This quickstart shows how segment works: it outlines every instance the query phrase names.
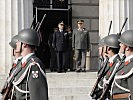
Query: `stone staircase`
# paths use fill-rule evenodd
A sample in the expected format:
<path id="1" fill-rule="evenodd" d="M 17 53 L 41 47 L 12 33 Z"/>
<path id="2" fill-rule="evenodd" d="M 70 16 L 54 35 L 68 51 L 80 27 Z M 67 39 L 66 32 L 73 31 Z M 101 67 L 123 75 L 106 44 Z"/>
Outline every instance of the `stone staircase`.
<path id="1" fill-rule="evenodd" d="M 96 80 L 96 72 L 92 72 L 80 73 L 70 72 L 66 72 L 68 73 L 47 73 L 47 77 L 49 89 L 49 100 L 92 100 L 90 96 L 89 95 L 92 88 Z"/>

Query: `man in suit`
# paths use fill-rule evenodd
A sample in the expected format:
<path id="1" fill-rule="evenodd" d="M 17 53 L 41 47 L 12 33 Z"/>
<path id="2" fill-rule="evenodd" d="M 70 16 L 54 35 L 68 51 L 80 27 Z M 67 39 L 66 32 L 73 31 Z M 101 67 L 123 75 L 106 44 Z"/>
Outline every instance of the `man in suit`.
<path id="1" fill-rule="evenodd" d="M 59 30 L 53 34 L 53 45 L 56 51 L 57 57 L 58 72 L 58 73 L 65 72 L 66 72 L 67 68 L 66 70 L 66 52 L 68 48 L 69 42 L 68 34 L 65 30 L 64 32 L 64 25 L 63 21 L 59 23 L 58 26 Z"/>
<path id="2" fill-rule="evenodd" d="M 77 21 L 78 27 L 78 28 L 73 30 L 72 42 L 72 46 L 75 51 L 76 63 L 76 72 L 81 72 L 81 71 L 85 72 L 86 70 L 86 51 L 89 50 L 90 39 L 88 30 L 83 27 L 84 21 L 85 20 L 79 20 Z"/>
<path id="3" fill-rule="evenodd" d="M 128 30 L 124 32 L 123 32 L 119 40 L 120 42 L 120 47 L 122 52 L 123 50 L 123 54 L 124 52 L 126 57 L 125 59 L 121 65 L 118 69 L 116 75 L 114 79 L 114 83 L 112 87 L 112 99 L 115 100 L 133 100 L 133 85 L 132 87 L 133 83 L 133 30 Z"/>
<path id="4" fill-rule="evenodd" d="M 15 94 L 15 96 L 16 100 L 48 100 L 48 89 L 46 77 L 45 72 L 45 67 L 41 60 L 38 58 L 37 58 L 35 54 L 36 46 L 39 46 L 40 42 L 38 34 L 36 31 L 29 29 L 22 29 L 18 34 L 18 36 L 16 46 L 17 44 L 16 50 L 17 52 L 21 52 L 22 57 L 21 63 L 19 63 L 17 71 L 18 71 L 17 75 L 15 76 L 15 80 L 13 81 L 13 85 L 14 89 L 13 94 Z"/>

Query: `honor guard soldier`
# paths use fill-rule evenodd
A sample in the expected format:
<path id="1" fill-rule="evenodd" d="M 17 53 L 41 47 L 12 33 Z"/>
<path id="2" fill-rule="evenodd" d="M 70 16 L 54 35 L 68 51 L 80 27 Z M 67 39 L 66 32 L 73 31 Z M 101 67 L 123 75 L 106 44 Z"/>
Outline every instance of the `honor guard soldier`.
<path id="1" fill-rule="evenodd" d="M 124 32 L 121 36 L 119 40 L 120 42 L 120 47 L 123 52 L 124 52 L 126 57 L 125 60 L 118 69 L 118 70 L 115 77 L 113 86 L 112 91 L 112 96 L 113 100 L 133 100 L 133 30 L 128 30 Z"/>
<path id="2" fill-rule="evenodd" d="M 11 73 L 12 71 L 20 62 L 22 58 L 21 53 L 16 51 L 16 47 L 17 37 L 19 36 L 15 35 L 17 36 L 14 36 L 9 44 L 13 49 L 13 55 L 15 60 L 13 61 L 12 68 L 10 71 Z"/>
<path id="3" fill-rule="evenodd" d="M 13 82 L 13 94 L 14 94 L 16 99 L 14 100 L 48 100 L 48 89 L 46 77 L 45 72 L 45 67 L 41 60 L 40 59 L 36 57 L 35 53 L 34 53 L 36 49 L 36 46 L 39 46 L 40 42 L 38 34 L 36 31 L 29 29 L 22 29 L 18 34 L 17 41 L 16 46 L 17 44 L 17 52 L 21 52 L 22 57 L 23 57 L 20 64 L 18 66 L 19 70 L 16 72 L 18 72 L 15 76 L 15 80 Z"/>
<path id="4" fill-rule="evenodd" d="M 11 68 L 9 74 L 9 76 L 8 76 L 3 88 L 2 89 L 1 93 L 2 95 L 2 100 L 4 100 L 11 99 L 12 89 L 12 87 L 9 91 L 10 82 L 7 80 L 10 80 L 14 74 L 15 70 L 19 67 L 17 67 L 21 61 L 22 57 L 21 58 L 21 53 L 20 52 L 16 52 L 16 45 L 17 39 L 17 35 L 15 36 L 11 39 L 11 43 L 10 41 L 9 44 L 13 49 L 12 55 L 13 55 L 15 60 L 14 60 Z M 12 94 L 12 100 L 15 100 L 15 97 L 14 99 Z"/>
<path id="5" fill-rule="evenodd" d="M 120 56 L 118 54 L 120 46 L 119 45 L 120 42 L 117 40 L 121 37 L 120 36 L 115 34 L 111 34 L 111 35 L 105 37 L 104 42 L 105 47 L 106 45 L 107 52 L 106 50 L 107 54 L 107 55 L 109 59 L 109 61 L 105 70 L 105 75 L 103 81 L 103 88 L 104 90 L 104 86 L 108 85 L 108 83 L 109 79 L 112 74 L 113 71 L 115 67 L 118 62 L 119 59 L 120 61 Z M 110 99 L 110 95 L 111 85 L 107 92 L 109 93 L 106 93 L 106 97 L 104 97 Z"/>
<path id="6" fill-rule="evenodd" d="M 53 34 L 53 45 L 56 51 L 57 57 L 58 72 L 58 73 L 65 72 L 66 72 L 67 68 L 66 70 L 66 52 L 68 48 L 69 43 L 69 39 L 68 34 L 65 30 L 64 32 L 64 25 L 63 21 L 59 23 L 58 26 L 59 30 Z"/>
<path id="7" fill-rule="evenodd" d="M 74 29 L 73 31 L 72 42 L 72 47 L 75 51 L 76 65 L 76 72 L 85 72 L 86 70 L 86 54 L 87 50 L 89 50 L 90 41 L 89 34 L 88 30 L 84 28 L 83 27 L 84 20 L 79 20 L 77 21 L 78 27 L 78 29 Z"/>
<path id="8" fill-rule="evenodd" d="M 98 47 L 99 51 L 99 67 L 97 75 L 97 80 L 99 76 L 99 75 L 103 73 L 103 67 L 105 66 L 103 66 L 105 62 L 106 58 L 105 57 L 105 53 L 104 49 L 105 51 L 104 46 L 104 41 L 105 37 L 101 39 L 100 38 L 99 45 L 99 49 Z M 100 80 L 98 80 L 100 81 L 96 83 L 98 84 L 96 88 L 95 86 L 95 90 L 93 94 L 91 95 L 92 99 L 98 99 L 101 94 L 103 90 L 103 77 L 105 76 L 101 76 Z M 93 88 L 94 88 L 94 87 L 93 86 Z"/>

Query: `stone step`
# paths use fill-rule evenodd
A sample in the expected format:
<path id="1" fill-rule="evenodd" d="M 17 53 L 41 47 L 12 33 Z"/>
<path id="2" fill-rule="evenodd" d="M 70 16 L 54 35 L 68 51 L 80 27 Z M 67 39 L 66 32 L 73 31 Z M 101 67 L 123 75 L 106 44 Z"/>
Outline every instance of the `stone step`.
<path id="1" fill-rule="evenodd" d="M 76 87 L 83 86 L 90 86 L 90 87 L 94 85 L 96 81 L 96 79 L 65 79 L 67 80 L 61 79 L 57 80 L 53 79 L 55 80 L 49 80 L 48 78 L 48 85 L 50 88 L 55 87 L 67 87 L 71 86 L 75 87 L 76 85 Z"/>
<path id="2" fill-rule="evenodd" d="M 64 96 L 73 95 L 77 95 L 88 94 L 89 96 L 89 94 L 92 89 L 92 87 L 87 86 L 89 87 L 83 86 L 79 87 L 61 87 L 49 88 L 49 95 L 57 95 L 55 96 L 59 95 L 57 96 L 61 95 Z"/>
<path id="3" fill-rule="evenodd" d="M 96 76 L 96 72 L 90 72 L 80 73 L 72 72 L 68 72 L 66 73 L 47 73 L 46 75 L 48 80 L 50 80 L 59 79 L 57 80 L 62 79 L 66 80 L 69 79 L 95 79 L 97 75 Z"/>
<path id="4" fill-rule="evenodd" d="M 51 96 L 50 95 L 49 100 L 92 100 L 90 96 L 86 94 L 84 95 L 77 95 L 63 96 Z"/>

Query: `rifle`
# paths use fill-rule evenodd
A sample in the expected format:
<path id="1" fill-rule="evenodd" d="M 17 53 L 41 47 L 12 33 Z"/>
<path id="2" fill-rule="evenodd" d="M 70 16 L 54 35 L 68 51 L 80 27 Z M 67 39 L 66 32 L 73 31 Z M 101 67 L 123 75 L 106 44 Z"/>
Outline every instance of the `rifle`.
<path id="1" fill-rule="evenodd" d="M 90 94 L 91 97 L 93 97 L 95 93 L 98 86 L 98 84 L 103 76 L 106 74 L 104 73 L 109 59 L 106 55 L 106 59 L 104 64 L 103 62 L 103 65 L 101 73 L 99 74 L 95 84 Z"/>
<path id="2" fill-rule="evenodd" d="M 35 17 L 35 15 L 34 15 L 32 23 L 30 27 L 31 30 L 32 28 L 34 23 Z"/>
<path id="3" fill-rule="evenodd" d="M 128 18 L 126 18 L 124 22 L 120 31 L 118 34 L 119 35 L 121 35 L 121 33 L 126 23 Z"/>
<path id="4" fill-rule="evenodd" d="M 46 17 L 46 14 L 44 14 L 44 15 L 36 31 L 38 32 L 43 22 L 45 17 Z"/>
<path id="5" fill-rule="evenodd" d="M 101 95 L 99 100 L 104 100 L 106 98 L 106 94 L 109 90 L 110 89 L 114 78 L 116 73 L 117 73 L 118 68 L 120 67 L 122 63 L 125 58 L 125 54 L 122 59 L 120 59 L 122 60 L 118 62 L 115 66 L 115 68 L 112 74 L 108 80 L 108 84 L 105 84 L 105 88 L 102 94 Z M 128 18 L 126 18 L 123 25 L 122 26 L 122 27 L 118 35 L 121 35 L 121 33 L 126 23 Z"/>
<path id="6" fill-rule="evenodd" d="M 7 80 L 1 92 L 2 96 L 2 100 L 6 100 L 11 99 L 11 97 L 13 86 L 13 82 L 15 78 L 15 76 L 19 73 L 22 68 L 20 67 L 18 68 L 16 68 L 11 75 Z"/>
<path id="7" fill-rule="evenodd" d="M 112 74 L 108 80 L 108 84 L 105 84 L 105 88 L 104 88 L 103 92 L 100 97 L 99 100 L 105 100 L 106 98 L 106 93 L 108 93 L 109 89 L 110 89 L 115 76 L 118 70 L 118 69 L 121 65 L 126 57 L 127 56 L 123 56 L 123 57 L 120 62 L 119 60 L 117 64 L 116 64 Z"/>

